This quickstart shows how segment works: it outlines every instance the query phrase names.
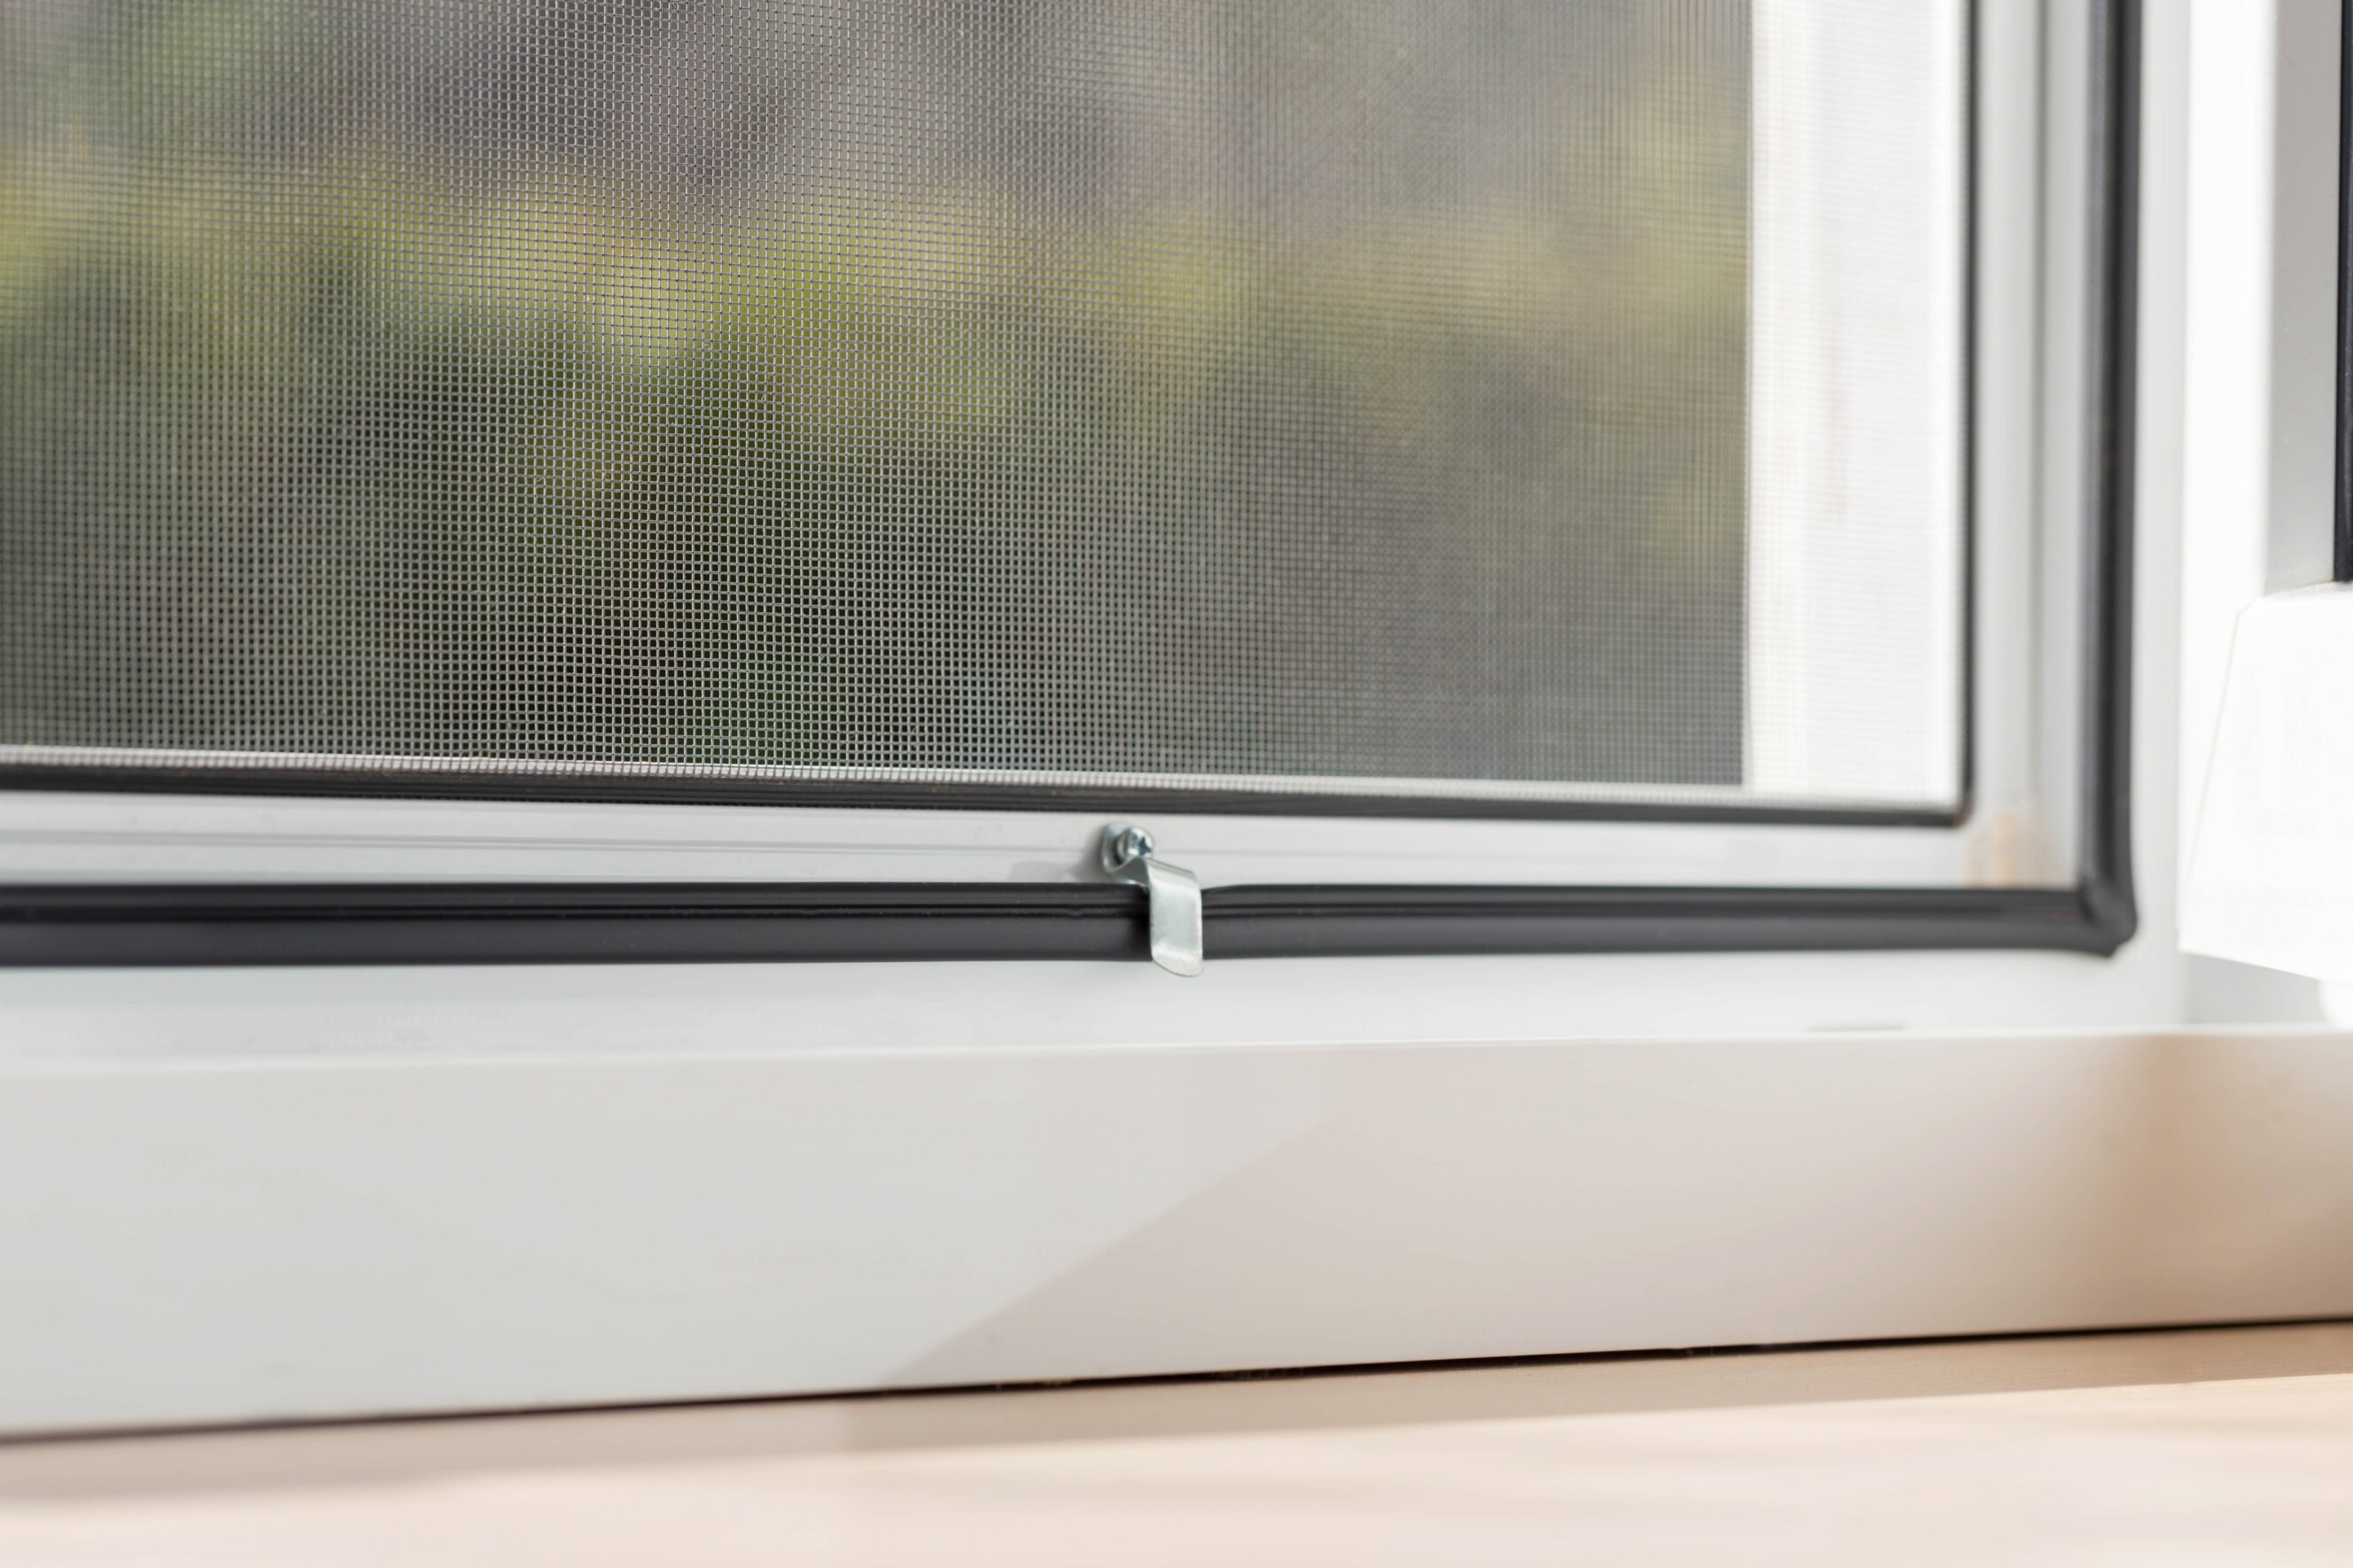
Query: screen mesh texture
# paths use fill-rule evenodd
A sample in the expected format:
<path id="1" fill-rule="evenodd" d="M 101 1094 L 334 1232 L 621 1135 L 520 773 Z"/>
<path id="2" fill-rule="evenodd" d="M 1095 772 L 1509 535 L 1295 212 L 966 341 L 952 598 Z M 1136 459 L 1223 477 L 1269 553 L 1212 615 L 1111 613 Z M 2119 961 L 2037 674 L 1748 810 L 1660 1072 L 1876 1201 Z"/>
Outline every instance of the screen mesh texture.
<path id="1" fill-rule="evenodd" d="M 1541 795 L 1742 783 L 1749 60 L 1745 0 L 528 0 L 0 1 L 0 746 L 17 757 L 656 768 L 821 777 L 1142 781 Z"/>

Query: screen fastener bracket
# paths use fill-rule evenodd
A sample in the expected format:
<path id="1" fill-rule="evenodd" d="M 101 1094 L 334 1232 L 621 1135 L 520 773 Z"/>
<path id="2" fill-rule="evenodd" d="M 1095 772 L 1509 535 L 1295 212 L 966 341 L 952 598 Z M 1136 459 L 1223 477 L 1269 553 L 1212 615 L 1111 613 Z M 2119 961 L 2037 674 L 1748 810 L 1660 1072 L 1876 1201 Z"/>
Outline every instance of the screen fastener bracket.
<path id="1" fill-rule="evenodd" d="M 1145 888 L 1147 893 L 1149 946 L 1152 961 L 1168 973 L 1186 977 L 1198 976 L 1204 969 L 1203 906 L 1201 884 L 1194 873 L 1155 858 L 1155 842 L 1145 830 L 1125 823 L 1113 823 L 1104 828 L 1100 849 L 1101 866 L 1114 880 Z"/>

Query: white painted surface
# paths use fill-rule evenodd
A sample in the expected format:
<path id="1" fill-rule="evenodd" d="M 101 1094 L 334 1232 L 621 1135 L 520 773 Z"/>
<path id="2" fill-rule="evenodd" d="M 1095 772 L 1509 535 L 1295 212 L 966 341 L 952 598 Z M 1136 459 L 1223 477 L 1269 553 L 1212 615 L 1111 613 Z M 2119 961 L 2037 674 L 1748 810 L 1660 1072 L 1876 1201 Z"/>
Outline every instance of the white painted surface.
<path id="1" fill-rule="evenodd" d="M 2270 497 L 2271 340 L 2276 13 L 2275 0 L 2209 0 L 2189 6 L 2191 95 L 2188 142 L 2184 425 L 2199 433 L 2181 453 L 2183 588 L 2181 660 L 2183 853 L 2191 846 L 2237 615 L 2263 593 L 2266 566 L 2265 519 Z"/>
<path id="2" fill-rule="evenodd" d="M 759 1054 L 785 1048 L 964 1050 L 1159 1047 L 1216 1050 L 1250 1046 L 1694 1037 L 1758 1039 L 1806 1033 L 1894 1030 L 1941 1034 L 2046 1028 L 2161 1028 L 2176 1018 L 2178 958 L 2167 945 L 2136 942 L 2113 961 L 2066 952 L 1660 954 L 1454 958 L 1212 961 L 1201 977 L 1182 981 L 1144 963 L 1015 963 L 0 971 L 0 1066 L 144 1063 L 164 1066 L 366 1058 L 495 1060 L 572 1055 Z"/>
<path id="3" fill-rule="evenodd" d="M 1100 881 L 1095 853 L 1108 814 L 332 799 L 0 792 L 0 880 L 819 880 Z M 1467 821 L 1149 814 L 1140 816 L 1168 853 L 1215 884 L 1247 882 L 1940 885 L 1992 879 L 1979 829 L 1714 826 L 1690 824 Z"/>
<path id="4" fill-rule="evenodd" d="M 2181 942 L 2188 950 L 2340 983 L 2353 982 L 2353 812 L 2348 809 L 2348 779 L 2353 779 L 2353 705 L 2347 699 L 2348 675 L 2353 675 L 2353 590 L 2332 585 L 2263 598 L 2242 616 L 2181 910 Z"/>
<path id="5" fill-rule="evenodd" d="M 2183 604 L 2181 616 L 2182 851 L 2186 857 L 2196 833 L 2238 615 L 2267 591 L 2286 591 L 2327 581 L 2333 525 L 2338 30 L 2343 8 L 2334 0 L 2202 0 L 2187 7 L 2191 41 L 2184 319 L 2187 372 L 2182 384 L 2182 499 Z"/>
<path id="6" fill-rule="evenodd" d="M 14 1429 L 610 1402 L 1200 1370 L 2353 1313 L 2353 1043 L 2333 1035 L 2026 1037 L 1017 1053 L 784 1050 L 765 1058 L 11 1072 L 0 1120 L 0 1426 Z"/>

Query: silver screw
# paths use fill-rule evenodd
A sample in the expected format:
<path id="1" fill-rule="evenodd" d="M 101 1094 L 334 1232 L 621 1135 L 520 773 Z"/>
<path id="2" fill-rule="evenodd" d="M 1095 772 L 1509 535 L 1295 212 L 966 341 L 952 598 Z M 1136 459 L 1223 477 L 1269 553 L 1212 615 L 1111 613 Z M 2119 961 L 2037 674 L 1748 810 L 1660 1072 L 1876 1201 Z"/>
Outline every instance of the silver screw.
<path id="1" fill-rule="evenodd" d="M 1155 843 L 1152 837 L 1142 828 L 1124 824 L 1113 824 L 1106 827 L 1101 849 L 1102 861 L 1106 869 L 1115 872 L 1154 854 Z"/>

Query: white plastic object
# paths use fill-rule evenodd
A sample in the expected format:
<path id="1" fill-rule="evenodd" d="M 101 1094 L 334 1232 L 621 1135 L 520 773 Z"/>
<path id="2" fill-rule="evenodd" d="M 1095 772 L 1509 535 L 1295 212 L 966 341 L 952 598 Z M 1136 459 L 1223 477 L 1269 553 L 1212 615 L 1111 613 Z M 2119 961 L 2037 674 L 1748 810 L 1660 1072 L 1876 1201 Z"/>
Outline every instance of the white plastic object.
<path id="1" fill-rule="evenodd" d="M 2184 950 L 2345 984 L 2353 983 L 2353 588 L 2328 585 L 2263 598 L 2243 612 L 2238 623 L 2203 802 L 2180 900 L 2180 942 Z"/>

